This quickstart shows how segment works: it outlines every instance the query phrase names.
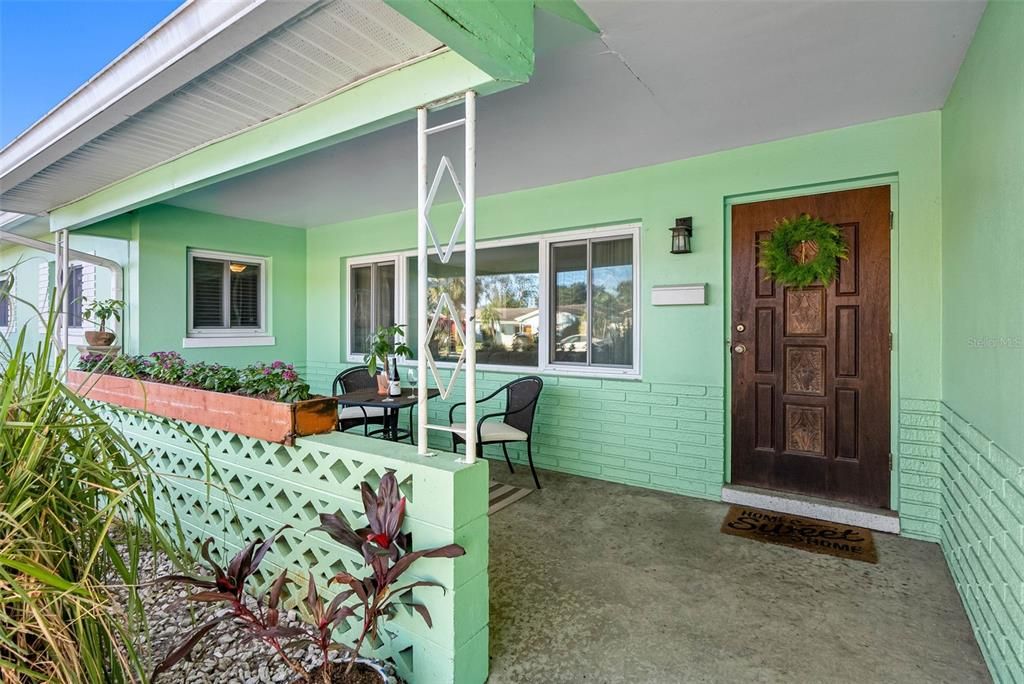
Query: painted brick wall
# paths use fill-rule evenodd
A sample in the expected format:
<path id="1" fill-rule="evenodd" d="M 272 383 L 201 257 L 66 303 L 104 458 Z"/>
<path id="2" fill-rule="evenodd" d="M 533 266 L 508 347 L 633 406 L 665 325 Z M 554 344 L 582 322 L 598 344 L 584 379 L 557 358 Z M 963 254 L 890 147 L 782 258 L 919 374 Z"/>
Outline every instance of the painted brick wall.
<path id="1" fill-rule="evenodd" d="M 947 405 L 942 403 L 940 411 L 943 458 L 942 464 L 941 531 L 942 548 L 990 669 L 998 682 L 1024 683 L 1024 462 L 1006 452 Z"/>
<path id="2" fill-rule="evenodd" d="M 940 401 L 925 399 L 904 399 L 900 401 L 899 422 L 899 452 L 897 461 L 899 480 L 899 506 L 901 533 L 905 536 L 936 542 L 941 540 L 941 514 L 943 445 L 942 441 L 943 425 Z"/>
<path id="3" fill-rule="evenodd" d="M 719 499 L 724 476 L 724 392 L 721 386 L 648 383 L 640 381 L 554 376 L 546 376 L 534 428 L 534 460 L 537 467 L 715 500 Z M 327 393 L 334 377 L 345 365 L 307 362 L 304 373 L 314 392 Z M 481 372 L 477 380 L 478 396 L 483 397 L 520 374 Z M 465 396 L 459 383 L 451 401 L 430 400 L 431 423 L 447 425 L 449 406 Z M 431 434 L 431 446 L 450 450 L 452 444 L 447 434 Z M 525 447 L 516 447 L 509 450 L 514 462 L 526 463 Z M 494 446 L 486 448 L 486 456 L 502 459 L 500 447 Z"/>

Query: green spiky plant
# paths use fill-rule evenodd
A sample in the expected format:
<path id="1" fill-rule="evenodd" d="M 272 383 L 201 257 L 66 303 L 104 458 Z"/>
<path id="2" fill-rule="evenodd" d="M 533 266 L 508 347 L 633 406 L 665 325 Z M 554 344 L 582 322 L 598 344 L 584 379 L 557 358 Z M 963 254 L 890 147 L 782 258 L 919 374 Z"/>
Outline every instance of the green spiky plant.
<path id="1" fill-rule="evenodd" d="M 50 314 L 44 316 L 45 330 L 33 352 L 27 349 L 24 326 L 14 342 L 0 338 L 0 682 L 49 682 L 57 684 L 144 682 L 147 668 L 134 643 L 136 634 L 146 626 L 137 590 L 141 550 L 149 546 L 175 555 L 172 542 L 159 528 L 153 490 L 158 485 L 146 460 L 112 427 L 62 381 L 65 355 L 54 342 L 58 292 L 51 293 Z"/>

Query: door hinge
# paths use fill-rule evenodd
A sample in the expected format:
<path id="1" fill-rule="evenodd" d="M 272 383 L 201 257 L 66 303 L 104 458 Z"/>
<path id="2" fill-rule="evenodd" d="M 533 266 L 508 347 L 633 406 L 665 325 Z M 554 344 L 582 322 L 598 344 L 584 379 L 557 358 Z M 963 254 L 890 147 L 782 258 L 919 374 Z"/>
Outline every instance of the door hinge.
<path id="1" fill-rule="evenodd" d="M 894 212 L 890 210 L 889 214 L 889 218 L 890 230 L 894 230 Z"/>
<path id="2" fill-rule="evenodd" d="M 888 337 L 889 347 L 889 351 L 893 351 L 893 336 L 892 332 L 890 332 Z"/>
<path id="3" fill-rule="evenodd" d="M 888 458 L 889 471 L 891 472 L 893 469 L 893 456 L 891 452 L 890 451 Z"/>

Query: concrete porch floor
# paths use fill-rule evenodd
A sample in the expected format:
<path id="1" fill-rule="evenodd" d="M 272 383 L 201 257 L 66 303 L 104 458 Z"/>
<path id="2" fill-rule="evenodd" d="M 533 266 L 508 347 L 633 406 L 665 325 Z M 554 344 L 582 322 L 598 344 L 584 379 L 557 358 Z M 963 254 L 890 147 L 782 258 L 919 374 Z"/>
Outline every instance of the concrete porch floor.
<path id="1" fill-rule="evenodd" d="M 727 505 L 545 471 L 540 472 L 544 488 L 491 517 L 491 667 L 490 684 L 569 682 L 617 683 L 622 682 L 985 682 L 991 680 L 938 545 L 875 533 L 880 563 L 871 565 L 723 535 L 719 530 Z M 526 467 L 510 476 L 504 463 L 490 464 L 495 480 L 531 487 Z"/>

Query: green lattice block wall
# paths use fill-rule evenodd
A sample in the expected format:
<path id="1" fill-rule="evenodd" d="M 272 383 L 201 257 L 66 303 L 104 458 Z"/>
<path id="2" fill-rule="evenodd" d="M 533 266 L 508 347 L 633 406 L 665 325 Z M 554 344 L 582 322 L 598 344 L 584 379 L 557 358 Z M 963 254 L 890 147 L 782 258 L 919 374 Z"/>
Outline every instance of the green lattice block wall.
<path id="1" fill-rule="evenodd" d="M 431 629 L 412 611 L 399 614 L 389 625 L 391 633 L 373 647 L 373 655 L 394 660 L 402 676 L 412 683 L 483 682 L 487 675 L 488 582 L 487 463 L 468 466 L 456 463 L 451 453 L 424 460 L 412 447 L 338 433 L 300 439 L 291 447 L 188 423 L 173 422 L 150 414 L 107 412 L 132 444 L 149 457 L 166 486 L 157 503 L 168 521 L 178 516 L 187 539 L 195 545 L 210 535 L 223 553 L 234 553 L 250 538 L 265 537 L 286 523 L 294 527 L 281 534 L 256 581 L 264 586 L 284 567 L 303 581 L 310 570 L 327 595 L 326 579 L 342 570 L 359 575 L 364 574 L 360 557 L 318 533 L 306 533 L 318 524 L 319 511 L 341 512 L 355 527 L 364 524 L 358 486 L 364 480 L 376 486 L 384 472 L 394 472 L 408 501 L 406 526 L 417 549 L 455 542 L 464 546 L 468 554 L 458 559 L 422 559 L 410 574 L 441 583 L 448 591 L 432 588 L 416 589 L 415 600 L 428 606 L 434 622 Z M 344 627 L 343 639 L 353 642 L 358 626 L 354 621 Z"/>

